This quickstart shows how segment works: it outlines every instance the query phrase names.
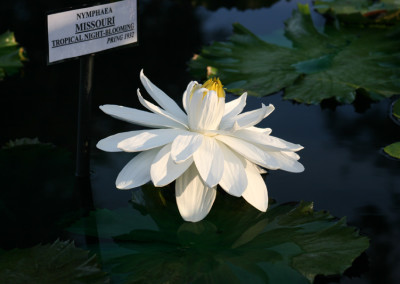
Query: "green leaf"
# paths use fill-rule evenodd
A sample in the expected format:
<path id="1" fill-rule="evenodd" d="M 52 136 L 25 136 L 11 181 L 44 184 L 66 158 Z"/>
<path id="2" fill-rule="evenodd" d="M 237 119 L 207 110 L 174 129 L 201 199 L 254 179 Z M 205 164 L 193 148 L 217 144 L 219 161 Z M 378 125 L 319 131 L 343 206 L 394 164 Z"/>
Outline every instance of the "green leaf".
<path id="1" fill-rule="evenodd" d="M 138 214 L 129 208 L 122 208 L 112 211 L 105 209 L 99 209 L 95 212 L 91 212 L 89 218 L 86 220 L 81 219 L 68 228 L 69 232 L 77 234 L 84 234 L 90 236 L 99 236 L 103 238 L 109 238 L 118 235 L 122 235 L 134 229 L 152 229 L 156 227 L 152 219 L 148 217 Z M 87 221 L 91 222 L 88 225 Z M 101 225 L 96 226 L 97 223 Z"/>
<path id="2" fill-rule="evenodd" d="M 391 156 L 391 157 L 395 158 L 400 159 L 400 142 L 396 142 L 396 143 L 391 144 L 387 146 L 384 148 L 384 152 Z"/>
<path id="3" fill-rule="evenodd" d="M 373 3 L 369 0 L 319 0 L 321 1 L 316 0 L 314 4 L 314 8 L 320 13 L 324 13 L 331 12 L 337 14 L 345 14 L 360 13 L 363 11 L 367 11 L 369 6 Z"/>
<path id="4" fill-rule="evenodd" d="M 8 31 L 0 35 L 0 81 L 7 75 L 12 75 L 18 72 L 21 67 L 23 67 L 22 61 L 26 60 L 24 53 L 24 49 L 20 47 L 16 41 L 13 32 Z"/>
<path id="5" fill-rule="evenodd" d="M 392 115 L 397 118 L 400 119 L 400 99 L 399 99 L 395 101 L 392 106 Z"/>
<path id="6" fill-rule="evenodd" d="M 251 278 L 251 283 L 311 283 L 317 274 L 329 275 L 343 273 L 352 263 L 354 259 L 369 246 L 368 239 L 359 235 L 355 229 L 347 226 L 344 219 L 338 220 L 325 211 L 314 212 L 312 202 L 271 204 L 266 214 L 257 210 L 243 200 L 228 195 L 220 191 L 209 215 L 202 222 L 192 223 L 183 221 L 176 208 L 174 190 L 169 188 L 163 189 L 147 186 L 142 189 L 134 192 L 133 208 L 113 211 L 104 209 L 97 210 L 68 229 L 76 233 L 95 232 L 94 226 L 110 228 L 107 230 L 97 230 L 97 236 L 101 238 L 112 238 L 114 245 L 102 246 L 98 250 L 106 270 L 111 272 L 111 277 L 125 283 L 152 283 L 156 282 L 187 283 L 220 283 L 227 279 L 232 283 L 247 283 Z M 145 217 L 151 218 L 156 226 L 152 228 L 144 228 L 142 224 L 135 221 Z M 107 220 L 106 215 L 112 216 L 113 226 Z"/>
<path id="7" fill-rule="evenodd" d="M 57 241 L 50 245 L 39 245 L 32 248 L 24 249 L 15 249 L 0 254 L 0 282 L 17 284 L 28 283 L 40 283 L 45 284 L 62 283 L 92 283 L 109 283 L 109 279 L 106 273 L 101 271 L 95 255 L 89 257 L 89 252 L 75 247 L 73 243 L 68 241 Z"/>
<path id="8" fill-rule="evenodd" d="M 319 13 L 333 15 L 345 22 L 361 24 L 392 24 L 399 21 L 400 17 L 400 2 L 397 0 L 383 0 L 379 1 L 365 0 L 318 0 L 314 2 L 314 7 Z"/>
<path id="9" fill-rule="evenodd" d="M 337 27 L 332 23 L 328 22 L 324 28 L 324 33 L 319 32 L 312 22 L 308 5 L 299 5 L 299 10 L 295 10 L 292 16 L 285 24 L 285 37 L 292 42 L 292 47 L 280 46 L 266 42 L 239 24 L 234 24 L 234 34 L 227 42 L 217 42 L 203 48 L 201 54 L 195 57 L 189 64 L 192 74 L 199 79 L 208 76 L 219 76 L 228 91 L 238 94 L 247 91 L 250 95 L 263 96 L 275 93 L 284 89 L 284 98 L 308 104 L 316 104 L 325 99 L 334 99 L 341 103 L 352 103 L 357 93 L 364 93 L 374 100 L 400 93 L 399 75 L 400 71 L 400 52 L 398 48 L 400 44 L 399 27 L 384 29 L 373 27 L 359 29 L 352 27 Z"/>

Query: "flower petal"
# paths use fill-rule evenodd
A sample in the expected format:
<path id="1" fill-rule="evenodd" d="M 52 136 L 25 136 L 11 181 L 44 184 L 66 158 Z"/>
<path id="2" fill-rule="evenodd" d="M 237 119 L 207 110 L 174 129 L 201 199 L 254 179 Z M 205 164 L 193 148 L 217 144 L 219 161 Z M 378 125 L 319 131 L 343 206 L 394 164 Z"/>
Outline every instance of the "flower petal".
<path id="1" fill-rule="evenodd" d="M 280 166 L 279 168 L 286 171 L 295 173 L 299 173 L 304 171 L 304 166 L 295 159 L 290 158 L 290 157 L 283 152 L 270 152 L 269 154 L 275 158 L 278 162 Z"/>
<path id="2" fill-rule="evenodd" d="M 181 119 L 181 120 L 185 120 L 186 115 L 173 99 L 172 99 L 156 86 L 144 75 L 143 70 L 141 70 L 140 74 L 140 78 L 143 85 L 149 94 L 163 109 Z"/>
<path id="3" fill-rule="evenodd" d="M 225 191 L 231 195 L 235 196 L 240 197 L 246 188 L 248 183 L 247 178 L 243 164 L 243 162 L 226 146 L 223 143 L 219 142 L 218 143 L 224 155 L 224 171 L 221 179 L 219 184 Z"/>
<path id="4" fill-rule="evenodd" d="M 231 119 L 224 120 L 220 125 L 220 129 L 228 129 L 232 128 L 235 124 L 236 123 L 239 127 L 240 128 L 245 128 L 253 126 L 257 124 L 261 121 L 267 116 L 274 110 L 274 106 L 270 104 L 269 106 L 264 106 L 266 105 L 262 104 L 262 108 L 240 114 Z"/>
<path id="5" fill-rule="evenodd" d="M 153 129 L 149 130 L 143 131 L 132 137 L 126 139 L 118 143 L 117 147 L 124 151 L 129 152 L 135 152 L 142 151 L 162 146 L 171 142 L 175 139 L 175 137 L 186 132 L 185 130 L 177 129 Z"/>
<path id="6" fill-rule="evenodd" d="M 288 142 L 284 140 L 264 133 L 258 132 L 253 131 L 248 129 L 241 129 L 234 132 L 233 136 L 241 139 L 245 140 L 254 144 L 261 145 L 267 147 L 266 149 L 285 150 L 297 151 L 303 149 L 301 145 Z"/>
<path id="7" fill-rule="evenodd" d="M 206 88 L 197 89 L 193 94 L 189 104 L 188 115 L 189 125 L 190 129 L 195 131 L 200 130 L 216 130 L 218 127 L 222 118 L 224 111 L 225 102 L 225 98 L 219 97 L 215 91 L 210 91 Z"/>
<path id="8" fill-rule="evenodd" d="M 266 170 L 261 167 L 256 165 L 258 170 L 260 174 L 265 174 L 268 172 Z"/>
<path id="9" fill-rule="evenodd" d="M 142 133 L 149 130 L 139 130 L 135 131 L 132 131 L 120 133 L 107 137 L 101 140 L 97 143 L 96 147 L 101 150 L 111 152 L 119 152 L 123 151 L 121 149 L 117 147 L 118 143 L 126 139 L 131 137 Z"/>
<path id="10" fill-rule="evenodd" d="M 138 88 L 137 92 L 138 98 L 142 105 L 154 113 L 158 114 L 174 121 L 180 124 L 185 128 L 187 129 L 188 128 L 187 123 L 187 116 L 184 121 L 178 118 L 166 111 L 148 101 L 143 98 Z"/>
<path id="11" fill-rule="evenodd" d="M 175 128 L 182 128 L 182 125 L 172 120 L 157 114 L 147 112 L 141 110 L 114 105 L 103 105 L 99 108 L 107 114 L 115 118 L 135 124 L 149 127 L 160 128 L 166 128 L 170 127 Z"/>
<path id="12" fill-rule="evenodd" d="M 201 145 L 203 141 L 203 135 L 201 134 L 196 133 L 192 132 L 187 132 L 185 133 L 177 136 L 173 142 L 172 144 L 171 155 L 172 159 L 177 163 L 180 163 L 186 160 L 191 157 L 194 153 Z"/>
<path id="13" fill-rule="evenodd" d="M 248 183 L 247 187 L 243 193 L 242 197 L 255 208 L 263 212 L 267 211 L 268 205 L 268 193 L 266 185 L 264 181 L 259 172 L 258 168 L 252 163 L 246 160 L 245 170 L 247 175 Z"/>
<path id="14" fill-rule="evenodd" d="M 222 120 L 222 121 L 230 119 L 237 115 L 242 111 L 246 104 L 247 95 L 247 91 L 240 96 L 240 97 L 225 104 L 225 108 L 224 113 Z"/>
<path id="15" fill-rule="evenodd" d="M 152 162 L 160 149 L 156 148 L 151 150 L 140 153 L 133 158 L 121 171 L 118 176 L 116 182 L 116 187 L 119 189 L 129 189 L 137 187 L 142 185 L 150 181 L 150 167 Z"/>
<path id="16" fill-rule="evenodd" d="M 192 81 L 188 84 L 187 88 L 184 93 L 182 99 L 183 106 L 185 111 L 188 112 L 188 108 L 189 104 L 191 97 L 190 99 L 190 95 L 192 92 L 194 87 L 198 85 L 198 82 L 196 81 Z"/>
<path id="17" fill-rule="evenodd" d="M 253 126 L 251 127 L 245 128 L 248 130 L 255 132 L 263 133 L 267 135 L 271 134 L 272 133 L 272 129 L 270 128 L 261 128 Z"/>
<path id="18" fill-rule="evenodd" d="M 210 137 L 204 136 L 203 138 L 203 142 L 197 151 L 193 153 L 193 158 L 200 175 L 208 187 L 212 187 L 217 185 L 221 179 L 223 174 L 224 168 L 224 156 L 222 151 L 215 139 Z"/>
<path id="19" fill-rule="evenodd" d="M 178 208 L 181 215 L 184 220 L 193 222 L 197 222 L 203 219 L 210 211 L 215 199 L 216 195 L 216 187 L 210 188 L 204 183 L 200 177 L 195 165 L 192 165 L 187 171 L 176 180 L 176 187 L 175 191 Z"/>
<path id="20" fill-rule="evenodd" d="M 300 158 L 300 157 L 297 153 L 289 151 L 281 151 L 281 153 L 283 153 L 289 157 L 290 158 L 295 160 L 299 160 Z"/>
<path id="21" fill-rule="evenodd" d="M 159 187 L 167 185 L 176 179 L 184 173 L 189 167 L 193 163 L 193 159 L 189 159 L 182 163 L 176 164 L 171 158 L 171 144 L 168 144 L 162 148 L 154 159 L 151 166 L 150 171 L 151 179 L 154 185 Z"/>
<path id="22" fill-rule="evenodd" d="M 253 144 L 240 139 L 228 136 L 223 135 L 219 135 L 214 137 L 229 147 L 252 162 L 266 168 L 274 170 L 279 168 L 279 164 L 274 157 L 271 157 L 268 152 L 264 151 L 258 147 Z"/>

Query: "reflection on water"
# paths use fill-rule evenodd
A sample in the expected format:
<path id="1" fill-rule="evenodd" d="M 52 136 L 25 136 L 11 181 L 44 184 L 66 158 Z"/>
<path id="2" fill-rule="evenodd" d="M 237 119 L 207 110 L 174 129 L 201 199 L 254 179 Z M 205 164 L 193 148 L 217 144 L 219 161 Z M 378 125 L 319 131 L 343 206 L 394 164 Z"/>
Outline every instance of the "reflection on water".
<path id="1" fill-rule="evenodd" d="M 389 212 L 383 212 L 382 209 L 376 206 L 372 205 L 363 206 L 358 212 L 359 216 L 356 224 L 364 229 L 363 230 L 366 234 L 375 236 L 371 243 L 370 255 L 371 263 L 370 273 L 371 277 L 371 283 L 396 283 L 400 276 L 398 268 L 400 264 L 400 250 L 398 244 L 400 233 L 400 193 L 396 192 L 392 192 L 391 195 L 392 200 L 388 205 Z"/>
<path id="2" fill-rule="evenodd" d="M 202 222 L 190 223 L 182 220 L 176 206 L 174 192 L 169 188 L 161 189 L 146 185 L 145 189 L 133 191 L 132 208 L 125 208 L 112 211 L 108 210 L 98 210 L 73 225 L 67 230 L 77 234 L 86 234 L 99 237 L 102 242 L 95 249 L 101 257 L 106 269 L 110 271 L 112 277 L 122 278 L 129 283 L 140 281 L 144 283 L 162 283 L 170 281 L 177 283 L 226 283 L 227 279 L 235 283 L 308 283 L 318 274 L 330 275 L 340 273 L 350 266 L 355 257 L 368 247 L 369 243 L 367 238 L 359 236 L 354 228 L 346 227 L 344 220 L 337 220 L 326 212 L 315 212 L 311 203 L 290 203 L 271 206 L 267 213 L 260 212 L 240 199 L 232 197 L 220 191 L 209 215 Z"/>

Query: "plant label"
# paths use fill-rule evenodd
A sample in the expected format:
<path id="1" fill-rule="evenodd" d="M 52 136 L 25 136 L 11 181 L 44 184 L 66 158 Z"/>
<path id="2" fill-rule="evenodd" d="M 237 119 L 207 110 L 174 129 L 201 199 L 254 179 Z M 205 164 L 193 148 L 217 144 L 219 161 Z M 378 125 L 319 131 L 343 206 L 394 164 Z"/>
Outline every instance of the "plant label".
<path id="1" fill-rule="evenodd" d="M 124 0 L 121 1 L 51 14 L 47 15 L 48 31 L 48 63 L 50 64 L 55 62 L 98 52 L 118 47 L 137 43 L 137 0 Z"/>

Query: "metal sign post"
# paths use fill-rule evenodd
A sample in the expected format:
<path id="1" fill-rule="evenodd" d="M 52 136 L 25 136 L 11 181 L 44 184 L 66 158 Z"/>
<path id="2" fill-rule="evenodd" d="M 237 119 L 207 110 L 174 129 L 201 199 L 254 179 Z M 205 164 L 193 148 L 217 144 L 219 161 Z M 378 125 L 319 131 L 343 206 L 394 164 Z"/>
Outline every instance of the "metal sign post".
<path id="1" fill-rule="evenodd" d="M 87 177 L 90 173 L 90 142 L 91 108 L 91 103 L 92 83 L 94 64 L 94 54 L 87 55 L 80 58 L 80 78 L 79 95 L 78 122 L 77 145 L 76 170 L 76 177 Z"/>

